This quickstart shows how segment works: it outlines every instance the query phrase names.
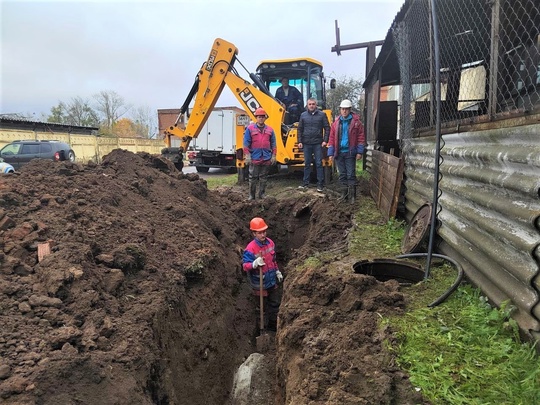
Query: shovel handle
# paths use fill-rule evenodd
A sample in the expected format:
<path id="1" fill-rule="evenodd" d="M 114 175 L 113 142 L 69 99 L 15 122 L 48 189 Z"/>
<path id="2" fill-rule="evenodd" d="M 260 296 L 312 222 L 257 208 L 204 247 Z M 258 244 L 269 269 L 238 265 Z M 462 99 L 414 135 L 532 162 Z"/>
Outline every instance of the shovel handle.
<path id="1" fill-rule="evenodd" d="M 260 332 L 262 336 L 262 334 L 264 330 L 264 310 L 263 305 L 264 301 L 263 290 L 263 272 L 262 267 L 259 267 L 259 276 L 260 280 L 259 283 L 260 291 L 259 289 L 260 297 Z"/>

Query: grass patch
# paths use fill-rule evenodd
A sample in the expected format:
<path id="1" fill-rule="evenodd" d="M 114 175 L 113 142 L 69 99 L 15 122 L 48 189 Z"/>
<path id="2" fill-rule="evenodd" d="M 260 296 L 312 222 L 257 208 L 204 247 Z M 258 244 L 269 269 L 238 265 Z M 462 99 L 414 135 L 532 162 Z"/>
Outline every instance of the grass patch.
<path id="1" fill-rule="evenodd" d="M 236 174 L 231 174 L 229 175 L 216 177 L 214 178 L 209 178 L 211 177 L 206 178 L 207 185 L 208 189 L 214 189 L 220 186 L 233 186 L 237 184 L 238 179 L 238 175 Z"/>
<path id="2" fill-rule="evenodd" d="M 441 305 L 434 308 L 420 307 L 409 312 L 403 317 L 395 317 L 387 320 L 397 331 L 399 346 L 391 349 L 396 352 L 398 364 L 409 373 L 411 381 L 414 385 L 422 390 L 424 396 L 434 404 L 533 404 L 540 403 L 540 370 L 535 350 L 531 344 L 521 342 L 516 322 L 509 317 L 510 308 L 506 307 L 499 309 L 492 308 L 481 294 L 479 290 L 469 285 L 463 285 L 450 298 Z"/>
<path id="3" fill-rule="evenodd" d="M 321 266 L 322 265 L 322 261 L 319 258 L 311 256 L 304 260 L 303 266 L 302 264 L 299 269 L 301 270 L 305 270 L 309 268 L 317 268 Z"/>
<path id="4" fill-rule="evenodd" d="M 369 179 L 370 175 L 371 174 L 367 171 L 364 171 L 363 168 L 363 161 L 361 160 L 357 160 L 356 163 L 356 176 L 361 179 Z"/>
<path id="5" fill-rule="evenodd" d="M 386 223 L 377 209 L 375 203 L 371 198 L 362 200 L 362 208 L 356 214 L 354 220 L 354 226 L 351 232 L 349 242 L 349 249 L 351 254 L 370 260 L 376 258 L 395 256 L 401 254 L 401 243 L 404 233 L 404 222 L 392 219 Z"/>

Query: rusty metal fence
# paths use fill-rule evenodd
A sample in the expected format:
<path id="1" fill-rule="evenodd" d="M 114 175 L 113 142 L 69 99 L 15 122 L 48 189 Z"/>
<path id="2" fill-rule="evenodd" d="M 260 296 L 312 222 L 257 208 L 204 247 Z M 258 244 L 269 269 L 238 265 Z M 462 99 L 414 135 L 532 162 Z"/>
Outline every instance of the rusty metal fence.
<path id="1" fill-rule="evenodd" d="M 526 114 L 540 109 L 540 0 L 447 0 L 436 2 L 436 10 L 440 55 L 441 96 L 440 117 L 442 125 L 450 126 L 462 122 L 471 123 L 519 114 Z M 436 122 L 434 40 L 430 0 L 409 0 L 405 16 L 393 25 L 392 32 L 399 63 L 401 80 L 400 105 L 400 134 L 402 140 L 412 136 L 417 130 L 434 128 Z"/>

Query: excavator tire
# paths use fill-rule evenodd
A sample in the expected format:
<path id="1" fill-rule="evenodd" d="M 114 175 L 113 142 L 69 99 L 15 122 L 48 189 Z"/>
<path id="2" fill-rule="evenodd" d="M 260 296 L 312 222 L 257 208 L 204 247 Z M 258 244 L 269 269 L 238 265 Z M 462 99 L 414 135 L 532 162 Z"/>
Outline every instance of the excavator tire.
<path id="1" fill-rule="evenodd" d="M 238 169 L 238 182 L 239 184 L 243 184 L 244 182 L 248 181 L 249 173 L 247 168 L 243 167 L 239 168 Z"/>
<path id="2" fill-rule="evenodd" d="M 326 185 L 330 184 L 332 180 L 333 176 L 333 171 L 334 167 L 332 166 L 325 166 L 324 169 L 324 180 Z"/>
<path id="3" fill-rule="evenodd" d="M 196 166 L 197 173 L 198 172 L 203 173 L 207 173 L 209 171 L 209 167 Z"/>

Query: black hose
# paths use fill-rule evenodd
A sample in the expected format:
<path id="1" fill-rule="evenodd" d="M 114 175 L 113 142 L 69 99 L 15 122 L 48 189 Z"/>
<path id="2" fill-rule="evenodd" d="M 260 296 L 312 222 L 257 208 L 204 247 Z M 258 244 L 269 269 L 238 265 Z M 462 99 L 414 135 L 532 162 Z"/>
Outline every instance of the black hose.
<path id="1" fill-rule="evenodd" d="M 431 308 L 436 306 L 440 304 L 446 300 L 457 288 L 461 282 L 464 276 L 464 272 L 461 265 L 453 259 L 447 256 L 439 254 L 432 253 L 431 256 L 444 259 L 448 261 L 454 265 L 458 272 L 458 276 L 452 285 L 443 295 L 427 306 Z M 397 256 L 397 258 L 401 258 L 418 257 L 428 256 L 428 253 L 413 253 Z"/>

